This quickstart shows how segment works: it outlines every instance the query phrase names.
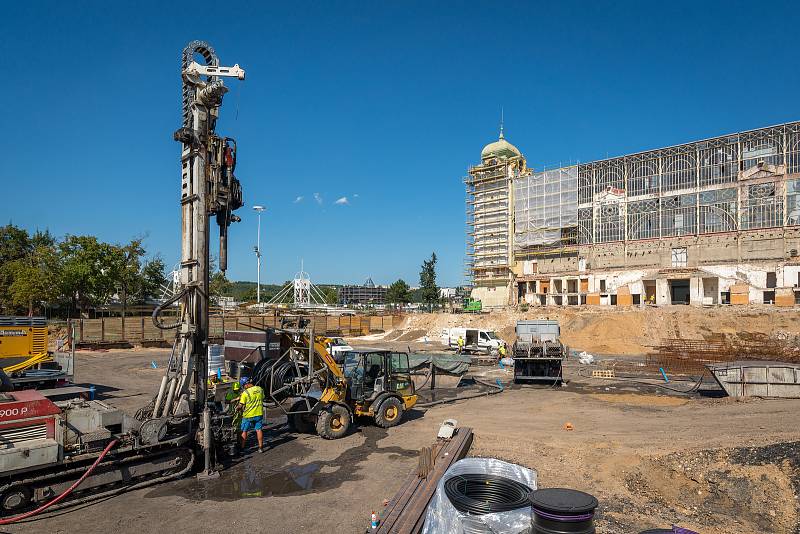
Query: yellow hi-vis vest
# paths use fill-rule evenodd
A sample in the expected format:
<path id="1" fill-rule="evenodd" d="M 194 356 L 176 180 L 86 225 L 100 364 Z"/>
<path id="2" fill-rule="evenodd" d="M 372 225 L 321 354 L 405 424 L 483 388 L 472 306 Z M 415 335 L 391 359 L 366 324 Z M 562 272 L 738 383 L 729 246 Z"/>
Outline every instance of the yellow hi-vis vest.
<path id="1" fill-rule="evenodd" d="M 240 398 L 239 401 L 243 406 L 243 410 L 242 417 L 247 418 L 263 416 L 263 404 L 264 396 L 263 389 L 258 386 L 253 386 L 245 389 Z"/>

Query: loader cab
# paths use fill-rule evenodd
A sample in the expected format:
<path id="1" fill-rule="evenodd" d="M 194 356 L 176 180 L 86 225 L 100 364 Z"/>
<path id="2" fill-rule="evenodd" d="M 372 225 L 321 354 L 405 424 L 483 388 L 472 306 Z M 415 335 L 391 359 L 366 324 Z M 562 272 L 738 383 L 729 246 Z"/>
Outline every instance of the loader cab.
<path id="1" fill-rule="evenodd" d="M 414 394 L 414 387 L 410 376 L 409 359 L 407 353 L 378 349 L 359 349 L 345 352 L 342 368 L 343 373 L 347 380 L 349 394 L 352 401 L 361 402 L 368 402 L 373 400 L 384 392 L 406 397 Z"/>

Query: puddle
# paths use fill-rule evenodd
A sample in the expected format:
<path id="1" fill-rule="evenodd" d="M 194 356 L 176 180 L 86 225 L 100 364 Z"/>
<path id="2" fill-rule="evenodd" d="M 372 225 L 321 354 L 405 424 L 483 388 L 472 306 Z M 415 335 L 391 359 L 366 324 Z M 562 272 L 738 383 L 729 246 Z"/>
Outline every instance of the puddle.
<path id="1" fill-rule="evenodd" d="M 203 499 L 214 500 L 234 500 L 245 498 L 265 497 L 296 494 L 311 490 L 314 486 L 315 479 L 321 467 L 320 463 L 311 463 L 304 465 L 292 466 L 284 470 L 276 472 L 262 472 L 250 464 L 245 464 L 243 469 L 234 469 L 226 474 L 224 483 L 218 483 L 208 484 L 204 489 Z"/>
<path id="2" fill-rule="evenodd" d="M 301 464 L 295 463 L 313 454 L 313 450 L 326 447 L 327 442 L 315 436 L 305 443 L 295 441 L 296 436 L 289 433 L 267 437 L 275 445 L 262 454 L 252 453 L 240 462 L 221 472 L 219 479 L 202 481 L 191 477 L 158 487 L 147 494 L 145 498 L 157 498 L 167 496 L 179 496 L 192 501 L 231 501 L 249 498 L 281 497 L 312 492 L 321 493 L 338 487 L 345 482 L 362 480 L 363 476 L 360 464 L 373 454 L 383 455 L 389 462 L 417 456 L 418 451 L 395 446 L 380 447 L 377 442 L 387 436 L 387 430 L 375 427 L 365 427 L 354 433 L 364 437 L 363 443 L 346 449 L 334 460 L 310 462 Z M 352 439 L 356 437 L 351 435 L 341 439 Z"/>

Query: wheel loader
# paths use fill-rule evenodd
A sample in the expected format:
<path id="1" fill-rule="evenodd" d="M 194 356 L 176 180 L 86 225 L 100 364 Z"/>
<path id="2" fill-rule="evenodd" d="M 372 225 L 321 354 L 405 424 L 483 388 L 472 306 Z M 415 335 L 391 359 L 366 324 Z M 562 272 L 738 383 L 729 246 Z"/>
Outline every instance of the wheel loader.
<path id="1" fill-rule="evenodd" d="M 337 364 L 327 350 L 324 336 L 314 336 L 311 329 L 302 324 L 299 328 L 269 329 L 269 343 L 262 359 L 253 369 L 253 382 L 264 389 L 265 396 L 286 414 L 291 427 L 297 431 L 307 433 L 315 432 L 325 439 L 337 439 L 347 434 L 356 417 L 367 417 L 373 419 L 376 425 L 385 428 L 394 426 L 401 422 L 405 413 L 416 404 L 417 399 L 410 373 L 407 353 L 380 349 L 356 349 L 347 352 L 341 365 Z"/>

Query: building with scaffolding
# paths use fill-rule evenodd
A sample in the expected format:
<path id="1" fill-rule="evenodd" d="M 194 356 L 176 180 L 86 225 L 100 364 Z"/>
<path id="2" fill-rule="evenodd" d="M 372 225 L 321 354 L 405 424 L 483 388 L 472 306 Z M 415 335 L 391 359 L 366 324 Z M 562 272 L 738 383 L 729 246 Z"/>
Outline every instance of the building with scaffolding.
<path id="1" fill-rule="evenodd" d="M 800 121 L 609 159 L 539 171 L 528 168 L 524 155 L 501 136 L 483 149 L 480 164 L 469 168 L 465 181 L 467 193 L 467 273 L 473 285 L 473 297 L 490 307 L 524 302 L 533 305 L 739 304 L 764 303 L 793 306 L 800 298 Z"/>
<path id="2" fill-rule="evenodd" d="M 376 286 L 370 277 L 368 278 L 363 285 L 346 285 L 339 288 L 338 293 L 338 300 L 341 305 L 354 305 L 369 306 L 384 305 L 386 301 L 387 286 Z"/>

